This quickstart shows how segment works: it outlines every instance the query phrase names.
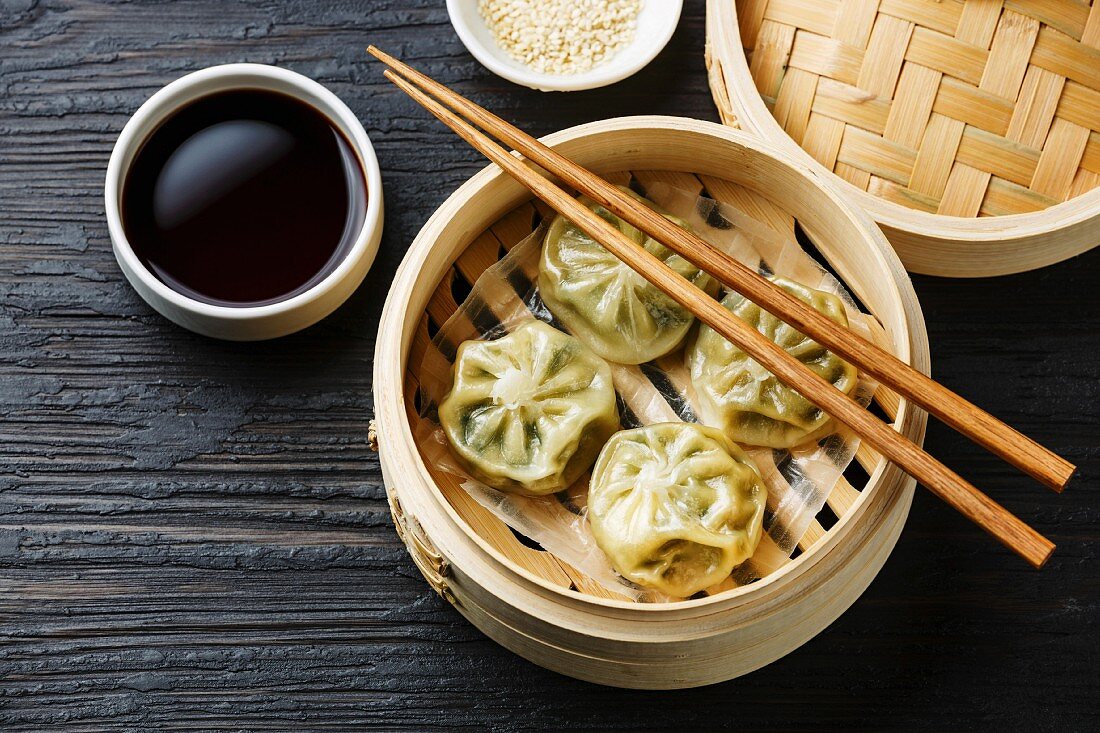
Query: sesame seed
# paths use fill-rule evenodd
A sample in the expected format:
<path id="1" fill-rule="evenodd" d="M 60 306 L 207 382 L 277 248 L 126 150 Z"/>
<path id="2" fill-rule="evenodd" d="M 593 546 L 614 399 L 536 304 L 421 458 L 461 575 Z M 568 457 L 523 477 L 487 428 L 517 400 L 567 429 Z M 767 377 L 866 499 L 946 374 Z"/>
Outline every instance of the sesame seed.
<path id="1" fill-rule="evenodd" d="M 541 73 L 560 75 L 580 73 L 606 62 L 633 40 L 642 0 L 479 0 L 479 11 L 500 47 L 514 59 Z"/>

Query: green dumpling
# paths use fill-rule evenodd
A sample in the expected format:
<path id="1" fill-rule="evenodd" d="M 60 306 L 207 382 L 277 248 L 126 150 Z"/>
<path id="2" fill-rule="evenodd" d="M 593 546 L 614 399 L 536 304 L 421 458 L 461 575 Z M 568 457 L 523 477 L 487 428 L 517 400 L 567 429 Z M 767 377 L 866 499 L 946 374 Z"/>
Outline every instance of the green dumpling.
<path id="1" fill-rule="evenodd" d="M 450 446 L 464 468 L 474 477 L 494 488 L 529 495 L 545 495 L 564 489 L 589 468 L 607 439 L 619 426 L 616 398 L 609 366 L 575 338 L 539 321 L 530 321 L 503 338 L 491 341 L 465 341 L 459 348 L 453 370 L 453 386 L 439 405 L 439 420 Z"/>
<path id="2" fill-rule="evenodd" d="M 759 474 L 742 450 L 716 429 L 693 423 L 662 423 L 616 433 L 602 451 L 593 470 L 588 497 L 588 516 L 596 541 L 618 572 L 631 581 L 676 597 L 688 597 L 727 578 L 735 567 L 753 555 L 760 541 L 767 493 Z"/>
<path id="3" fill-rule="evenodd" d="M 670 353 L 681 344 L 695 320 L 693 315 L 643 278 L 563 216 L 557 216 L 545 236 L 540 262 L 539 287 L 541 297 L 555 317 L 597 354 L 610 361 L 627 364 L 640 364 Z M 717 282 L 684 259 L 590 199 L 582 197 L 580 201 L 712 297 L 717 291 Z M 650 202 L 623 188 L 624 192 L 652 206 Z M 682 220 L 665 215 L 680 226 L 688 226 Z"/>
<path id="4" fill-rule="evenodd" d="M 731 438 L 740 444 L 778 448 L 787 448 L 828 435 L 833 429 L 832 418 L 795 390 L 787 386 L 742 350 L 708 327 L 703 325 L 686 351 L 686 362 L 697 396 L 701 422 L 721 429 Z M 846 394 L 851 394 L 856 387 L 858 374 L 853 366 L 736 292 L 731 292 L 721 301 L 724 306 L 784 349 L 796 359 Z M 844 327 L 849 326 L 842 301 L 833 294 L 812 289 L 781 277 L 770 277 L 774 283 Z"/>

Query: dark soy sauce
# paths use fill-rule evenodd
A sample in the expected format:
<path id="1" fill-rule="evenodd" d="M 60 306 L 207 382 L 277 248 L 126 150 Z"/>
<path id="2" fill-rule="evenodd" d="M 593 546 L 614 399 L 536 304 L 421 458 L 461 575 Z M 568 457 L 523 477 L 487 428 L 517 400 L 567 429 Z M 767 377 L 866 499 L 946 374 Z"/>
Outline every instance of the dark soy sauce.
<path id="1" fill-rule="evenodd" d="M 124 184 L 121 208 L 123 223 L 130 245 L 146 267 L 170 288 L 199 301 L 226 306 L 255 306 L 284 300 L 310 288 L 334 270 L 352 246 L 364 223 L 367 191 L 364 176 L 351 145 L 323 114 L 304 103 L 281 93 L 247 90 L 218 93 L 199 99 L 178 111 L 153 132 L 136 156 Z"/>

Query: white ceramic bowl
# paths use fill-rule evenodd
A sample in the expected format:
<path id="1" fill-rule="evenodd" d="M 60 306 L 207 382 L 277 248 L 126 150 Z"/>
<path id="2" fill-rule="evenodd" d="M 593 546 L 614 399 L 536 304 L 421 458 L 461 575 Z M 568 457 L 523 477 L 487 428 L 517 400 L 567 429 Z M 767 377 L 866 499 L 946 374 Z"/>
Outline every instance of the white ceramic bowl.
<path id="1" fill-rule="evenodd" d="M 560 75 L 540 73 L 518 62 L 499 46 L 478 10 L 478 0 L 447 0 L 449 17 L 460 39 L 475 58 L 492 72 L 510 81 L 542 91 L 573 91 L 601 87 L 621 80 L 637 72 L 650 62 L 668 43 L 678 23 L 682 7 L 682 0 L 644 0 L 638 18 L 634 40 L 609 60 L 583 73 Z"/>
<path id="2" fill-rule="evenodd" d="M 115 145 L 107 169 L 105 185 L 105 209 L 115 256 L 126 278 L 144 300 L 170 321 L 196 332 L 221 339 L 245 341 L 279 337 L 310 326 L 331 313 L 359 286 L 374 260 L 383 228 L 383 200 L 380 170 L 371 144 L 358 118 L 336 95 L 311 79 L 286 69 L 256 64 L 231 64 L 205 68 L 170 83 L 147 100 L 126 124 Z M 132 250 L 122 224 L 120 212 L 123 184 L 130 166 L 142 144 L 163 121 L 185 105 L 200 97 L 233 89 L 260 89 L 284 93 L 307 103 L 325 115 L 346 137 L 358 158 L 367 183 L 368 201 L 364 224 L 348 253 L 335 269 L 314 286 L 286 300 L 258 306 L 237 307 L 214 305 L 194 300 L 168 287 L 149 271 Z"/>

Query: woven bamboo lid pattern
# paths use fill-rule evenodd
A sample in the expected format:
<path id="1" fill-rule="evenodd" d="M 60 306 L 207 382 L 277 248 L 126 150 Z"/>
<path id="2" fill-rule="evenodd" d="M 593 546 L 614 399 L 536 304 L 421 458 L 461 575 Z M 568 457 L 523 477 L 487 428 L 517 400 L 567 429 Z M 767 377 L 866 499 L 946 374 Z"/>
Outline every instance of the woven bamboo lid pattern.
<path id="1" fill-rule="evenodd" d="M 997 217 L 1041 211 L 1100 187 L 1100 4 L 1071 0 L 736 0 L 736 17 L 753 84 L 769 110 L 788 135 L 823 166 L 857 188 L 883 200 L 919 212 L 956 217 Z"/>

